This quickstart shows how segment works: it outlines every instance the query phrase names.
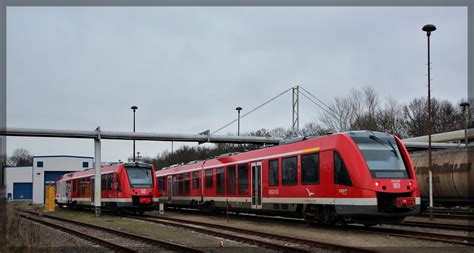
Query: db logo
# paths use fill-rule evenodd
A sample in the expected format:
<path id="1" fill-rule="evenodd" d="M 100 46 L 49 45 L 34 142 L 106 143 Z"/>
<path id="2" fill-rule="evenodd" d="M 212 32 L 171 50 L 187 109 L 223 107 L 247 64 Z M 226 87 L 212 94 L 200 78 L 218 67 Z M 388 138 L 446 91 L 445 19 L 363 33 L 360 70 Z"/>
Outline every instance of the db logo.
<path id="1" fill-rule="evenodd" d="M 270 191 L 269 189 L 269 194 L 274 195 L 279 194 L 279 189 L 271 189 Z"/>
<path id="2" fill-rule="evenodd" d="M 393 186 L 393 188 L 396 189 L 400 189 L 400 183 L 397 182 L 396 184 L 394 181 Z"/>
<path id="3" fill-rule="evenodd" d="M 142 194 L 146 193 L 146 190 L 145 189 L 141 189 L 141 193 L 144 193 Z"/>
<path id="4" fill-rule="evenodd" d="M 347 189 L 339 189 L 339 193 L 345 195 L 347 195 Z"/>

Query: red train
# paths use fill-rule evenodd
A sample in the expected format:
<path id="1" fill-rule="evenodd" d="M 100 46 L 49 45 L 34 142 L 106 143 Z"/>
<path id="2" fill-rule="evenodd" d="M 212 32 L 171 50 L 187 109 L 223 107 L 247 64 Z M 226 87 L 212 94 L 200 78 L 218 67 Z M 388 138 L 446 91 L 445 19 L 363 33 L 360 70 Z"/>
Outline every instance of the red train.
<path id="1" fill-rule="evenodd" d="M 236 212 L 246 212 L 273 213 L 302 216 L 311 221 L 330 224 L 339 223 L 361 223 L 367 225 L 402 222 L 405 217 L 419 212 L 420 204 L 420 197 L 415 173 L 407 151 L 398 137 L 387 134 L 369 131 L 352 131 L 296 141 L 281 145 L 243 153 L 227 155 L 208 160 L 162 169 L 156 172 L 160 202 L 167 206 L 182 207 L 193 207 L 208 211 L 229 208 Z"/>
<path id="2" fill-rule="evenodd" d="M 154 171 L 153 165 L 135 162 L 133 163 L 120 163 L 101 168 L 101 207 L 115 210 L 121 210 L 141 213 L 155 208 L 158 201 L 157 184 L 156 179 L 153 175 Z M 95 169 L 91 169 L 83 171 L 68 173 L 56 181 L 56 192 L 55 199 L 58 204 L 66 205 L 72 207 L 90 206 L 94 204 L 94 191 Z"/>

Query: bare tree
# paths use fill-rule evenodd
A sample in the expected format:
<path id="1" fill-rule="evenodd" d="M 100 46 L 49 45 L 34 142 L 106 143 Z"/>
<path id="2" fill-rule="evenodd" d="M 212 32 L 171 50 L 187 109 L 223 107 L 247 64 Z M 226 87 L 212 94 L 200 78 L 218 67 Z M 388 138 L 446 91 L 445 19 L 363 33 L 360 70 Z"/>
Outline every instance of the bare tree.
<path id="1" fill-rule="evenodd" d="M 459 107 L 455 106 L 450 102 L 446 100 L 438 100 L 434 97 L 431 101 L 432 107 L 432 133 L 438 133 L 458 130 L 463 128 L 462 120 L 463 120 L 462 112 Z M 407 129 L 408 136 L 420 136 L 428 134 L 428 105 L 426 97 L 413 99 L 409 104 L 403 107 L 403 112 Z"/>
<path id="2" fill-rule="evenodd" d="M 403 117 L 402 108 L 393 97 L 387 97 L 384 107 L 378 110 L 376 118 L 377 118 L 377 124 L 380 131 L 390 133 L 398 136 L 403 138 L 407 137 L 406 126 L 405 122 Z"/>
<path id="3" fill-rule="evenodd" d="M 18 167 L 23 166 L 31 166 L 33 163 L 33 158 L 29 151 L 25 149 L 21 148 L 17 149 L 15 149 L 11 157 L 10 156 L 7 162 L 8 166 Z"/>

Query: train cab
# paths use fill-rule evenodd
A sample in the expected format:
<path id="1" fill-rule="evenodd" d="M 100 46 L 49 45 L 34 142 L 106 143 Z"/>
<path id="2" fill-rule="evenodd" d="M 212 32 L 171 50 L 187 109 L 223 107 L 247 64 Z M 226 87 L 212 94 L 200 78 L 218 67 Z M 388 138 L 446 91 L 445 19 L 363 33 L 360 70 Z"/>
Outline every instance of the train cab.
<path id="1" fill-rule="evenodd" d="M 406 149 L 398 137 L 384 133 L 368 131 L 354 131 L 346 133 L 355 145 L 358 155 L 352 155 L 348 152 L 344 152 L 343 156 L 347 161 L 347 168 L 352 178 L 353 190 L 353 198 L 365 198 L 365 204 L 361 201 L 350 210 L 350 216 L 343 212 L 344 208 L 336 206 L 336 213 L 365 224 L 388 223 L 397 223 L 402 221 L 406 216 L 419 213 L 420 207 L 420 197 L 415 172 Z M 337 167 L 336 161 L 334 166 Z M 335 171 L 337 177 L 337 169 Z M 347 145 L 351 146 L 350 142 Z"/>
<path id="2" fill-rule="evenodd" d="M 101 206 L 107 209 L 143 213 L 141 212 L 154 210 L 158 201 L 158 196 L 156 179 L 154 176 L 154 165 L 142 163 L 134 162 L 132 163 L 118 163 L 107 166 L 101 167 Z M 57 188 L 56 197 L 57 204 L 73 207 L 89 207 L 94 205 L 94 193 L 95 171 L 93 168 L 88 170 L 69 173 L 58 179 L 56 183 Z"/>

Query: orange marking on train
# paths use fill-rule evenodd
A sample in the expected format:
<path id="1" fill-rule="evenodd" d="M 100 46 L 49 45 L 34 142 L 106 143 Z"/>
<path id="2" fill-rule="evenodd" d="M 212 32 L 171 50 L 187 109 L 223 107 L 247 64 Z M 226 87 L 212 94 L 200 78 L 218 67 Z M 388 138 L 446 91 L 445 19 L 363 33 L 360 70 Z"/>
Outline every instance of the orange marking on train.
<path id="1" fill-rule="evenodd" d="M 302 150 L 302 153 L 305 153 L 315 151 L 319 151 L 320 149 L 320 147 L 314 147 L 316 148 L 311 148 Z"/>

